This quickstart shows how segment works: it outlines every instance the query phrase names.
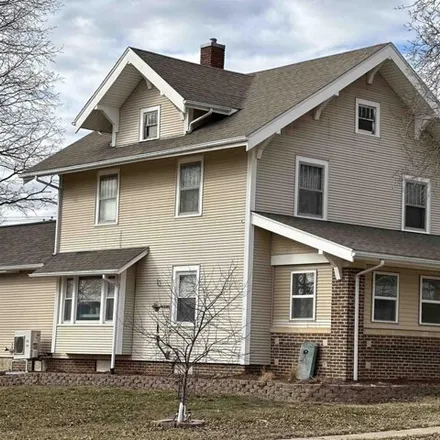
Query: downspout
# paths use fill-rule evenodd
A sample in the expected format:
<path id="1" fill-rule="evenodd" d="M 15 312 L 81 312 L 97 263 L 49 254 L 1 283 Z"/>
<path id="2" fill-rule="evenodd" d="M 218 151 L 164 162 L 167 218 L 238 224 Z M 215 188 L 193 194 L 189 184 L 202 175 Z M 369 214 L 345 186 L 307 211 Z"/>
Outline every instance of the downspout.
<path id="1" fill-rule="evenodd" d="M 102 278 L 103 280 L 110 284 L 114 284 L 115 288 L 114 297 L 113 322 L 112 343 L 111 351 L 111 355 L 110 374 L 114 374 L 115 367 L 116 349 L 117 330 L 118 318 L 119 296 L 119 284 L 116 282 L 110 279 L 103 273 Z"/>
<path id="2" fill-rule="evenodd" d="M 207 118 L 213 113 L 213 109 L 211 108 L 208 112 L 202 115 L 194 120 L 190 122 L 187 132 L 187 134 L 189 134 L 193 131 L 195 124 L 200 122 Z"/>
<path id="3" fill-rule="evenodd" d="M 358 374 L 359 352 L 359 313 L 360 291 L 360 277 L 366 274 L 376 270 L 385 265 L 385 261 L 381 259 L 379 264 L 373 267 L 367 269 L 356 274 L 355 279 L 355 306 L 354 329 L 354 348 L 353 371 L 353 380 L 358 382 Z"/>

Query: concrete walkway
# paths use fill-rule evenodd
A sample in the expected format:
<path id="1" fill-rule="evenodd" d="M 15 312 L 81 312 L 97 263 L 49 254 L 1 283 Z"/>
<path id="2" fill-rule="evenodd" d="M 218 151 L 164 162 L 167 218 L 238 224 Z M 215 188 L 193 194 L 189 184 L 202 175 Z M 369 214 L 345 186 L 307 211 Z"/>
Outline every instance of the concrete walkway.
<path id="1" fill-rule="evenodd" d="M 410 429 L 406 430 L 386 431 L 365 433 L 361 434 L 339 435 L 324 436 L 314 437 L 300 438 L 296 438 L 284 439 L 287 440 L 365 440 L 388 439 L 414 437 L 424 436 L 436 434 L 440 434 L 440 425 L 435 427 L 421 428 Z"/>

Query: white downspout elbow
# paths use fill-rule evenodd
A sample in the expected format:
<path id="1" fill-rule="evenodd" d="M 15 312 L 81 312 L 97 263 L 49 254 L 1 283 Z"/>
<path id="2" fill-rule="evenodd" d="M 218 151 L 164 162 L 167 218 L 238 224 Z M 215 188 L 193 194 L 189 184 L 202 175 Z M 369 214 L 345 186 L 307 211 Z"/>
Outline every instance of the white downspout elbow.
<path id="1" fill-rule="evenodd" d="M 211 108 L 208 112 L 204 114 L 190 122 L 187 132 L 187 134 L 189 134 L 193 131 L 195 124 L 200 122 L 207 118 L 213 113 L 213 109 Z"/>
<path id="2" fill-rule="evenodd" d="M 381 259 L 379 264 L 373 267 L 367 269 L 356 274 L 355 279 L 355 305 L 354 328 L 354 347 L 353 370 L 353 380 L 358 382 L 359 348 L 359 319 L 360 287 L 360 277 L 366 274 L 376 270 L 385 265 L 385 261 Z"/>

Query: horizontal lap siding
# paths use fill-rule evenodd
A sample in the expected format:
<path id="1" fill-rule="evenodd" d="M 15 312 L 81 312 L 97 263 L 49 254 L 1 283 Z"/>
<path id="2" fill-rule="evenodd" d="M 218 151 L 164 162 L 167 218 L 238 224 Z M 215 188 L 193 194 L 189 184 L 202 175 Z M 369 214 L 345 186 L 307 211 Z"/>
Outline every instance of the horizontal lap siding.
<path id="1" fill-rule="evenodd" d="M 283 333 L 289 329 L 292 331 L 299 331 L 312 328 L 317 329 L 330 328 L 331 324 L 331 307 L 332 285 L 332 269 L 330 265 L 311 265 L 307 266 L 275 266 L 274 271 L 273 320 L 273 328 Z M 316 309 L 316 321 L 290 321 L 291 280 L 291 271 L 309 271 L 312 270 L 317 270 Z"/>
<path id="2" fill-rule="evenodd" d="M 72 354 L 111 354 L 113 327 L 112 325 L 91 325 L 87 326 L 71 325 L 60 325 L 57 327 L 56 346 L 56 351 L 59 355 L 61 353 Z"/>
<path id="3" fill-rule="evenodd" d="M 53 279 L 42 279 L 30 278 L 27 273 L 20 273 L 18 274 L 6 274 L 0 275 L 0 357 L 11 357 L 10 353 L 3 351 L 5 347 L 10 347 L 13 341 L 15 330 L 41 330 L 42 352 L 51 352 L 51 344 L 53 323 L 54 301 L 56 289 L 56 281 Z"/>
<path id="4" fill-rule="evenodd" d="M 148 89 L 145 81 L 141 80 L 139 84 L 120 109 L 120 126 L 117 138 L 117 145 L 120 146 L 138 142 L 139 140 L 140 118 L 140 110 L 148 107 L 160 106 L 160 137 L 163 138 L 183 135 L 184 131 L 184 124 L 179 112 L 169 99 L 164 96 L 161 96 L 159 90 L 155 88 Z M 144 145 L 148 149 L 148 140 Z"/>
<path id="5" fill-rule="evenodd" d="M 401 179 L 403 174 L 418 174 L 416 170 L 410 170 L 404 153 L 401 122 L 402 118 L 402 103 L 380 74 L 375 77 L 373 85 L 368 85 L 364 76 L 345 89 L 326 106 L 319 121 L 314 121 L 311 112 L 284 129 L 282 135 L 277 135 L 265 149 L 262 158 L 258 161 L 256 210 L 292 215 L 294 211 L 295 161 L 297 155 L 329 161 L 328 220 L 394 229 L 401 229 L 402 186 Z M 379 102 L 381 106 L 381 117 L 380 138 L 355 133 L 355 102 L 356 98 Z M 440 199 L 437 195 L 439 183 L 439 179 L 432 179 L 432 233 L 440 234 Z"/>
<path id="6" fill-rule="evenodd" d="M 232 262 L 237 268 L 235 277 L 236 283 L 243 285 L 244 225 L 246 201 L 246 177 L 247 163 L 245 150 L 233 150 L 204 154 L 203 216 L 198 217 L 174 218 L 177 171 L 177 159 L 166 159 L 121 166 L 120 208 L 118 225 L 94 227 L 94 211 L 96 188 L 96 172 L 85 172 L 65 176 L 61 233 L 61 252 L 111 248 L 149 246 L 149 255 L 138 264 L 136 282 L 135 317 L 148 322 L 151 328 L 154 324 L 151 316 L 152 306 L 155 302 L 169 301 L 166 285 L 169 281 L 173 265 L 201 265 L 201 269 L 209 273 L 220 268 L 224 271 Z M 137 359 L 147 359 L 156 356 L 155 346 L 134 332 L 133 357 Z M 242 317 L 242 298 L 232 308 L 233 319 L 240 324 Z"/>
<path id="7" fill-rule="evenodd" d="M 438 277 L 439 273 L 425 271 L 397 268 L 390 268 L 386 267 L 380 269 L 380 272 L 399 273 L 399 283 L 400 287 L 399 298 L 398 323 L 395 324 L 372 322 L 372 290 L 373 274 L 366 275 L 365 285 L 364 326 L 367 332 L 388 335 L 429 336 L 440 337 L 440 326 L 419 325 L 419 310 L 420 304 L 419 295 L 420 279 L 421 275 Z"/>
<path id="8" fill-rule="evenodd" d="M 291 254 L 312 253 L 316 253 L 317 250 L 296 241 L 294 241 L 276 234 L 273 234 L 272 236 L 271 255 L 284 255 Z"/>
<path id="9" fill-rule="evenodd" d="M 259 228 L 255 228 L 254 249 L 254 262 L 253 267 L 251 319 L 250 338 L 250 359 L 252 364 L 270 364 L 270 332 L 272 317 L 272 269 L 270 262 L 271 233 Z"/>

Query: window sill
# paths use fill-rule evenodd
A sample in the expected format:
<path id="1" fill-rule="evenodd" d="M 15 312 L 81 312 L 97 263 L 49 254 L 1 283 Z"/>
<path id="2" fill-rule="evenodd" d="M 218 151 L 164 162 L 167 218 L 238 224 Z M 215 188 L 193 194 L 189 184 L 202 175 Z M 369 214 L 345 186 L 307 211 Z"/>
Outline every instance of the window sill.
<path id="1" fill-rule="evenodd" d="M 371 323 L 376 324 L 386 324 L 395 325 L 399 325 L 399 321 L 394 321 L 378 320 L 371 320 Z"/>
<path id="2" fill-rule="evenodd" d="M 293 324 L 296 323 L 316 323 L 316 319 L 314 318 L 293 318 L 289 319 L 289 322 Z"/>
<path id="3" fill-rule="evenodd" d="M 429 231 L 425 230 L 423 230 L 415 228 L 402 228 L 402 231 L 405 232 L 410 232 L 414 233 L 425 234 L 429 235 L 430 233 Z"/>
<path id="4" fill-rule="evenodd" d="M 370 132 L 361 130 L 357 129 L 359 130 L 355 130 L 355 133 L 358 134 L 368 136 L 374 138 L 380 138 L 380 134 L 374 134 Z"/>
<path id="5" fill-rule="evenodd" d="M 297 214 L 299 213 L 295 214 L 295 217 L 300 218 L 311 219 L 316 220 L 327 221 L 327 217 L 322 217 L 310 215 L 302 214 Z"/>
<path id="6" fill-rule="evenodd" d="M 95 222 L 94 227 L 106 227 L 115 226 L 119 225 L 119 222 L 110 222 L 112 223 L 108 222 L 110 223 L 96 223 Z"/>
<path id="7" fill-rule="evenodd" d="M 139 142 L 146 142 L 154 140 L 157 140 L 161 138 L 159 137 L 154 137 L 156 138 L 141 139 L 139 139 Z"/>
<path id="8" fill-rule="evenodd" d="M 202 215 L 202 213 L 189 213 L 187 214 L 181 214 L 175 215 L 176 220 L 177 219 L 182 218 L 201 217 Z"/>
<path id="9" fill-rule="evenodd" d="M 58 323 L 57 326 L 66 327 L 113 327 L 113 323 L 107 323 L 109 322 L 103 323 L 98 322 L 94 323 L 78 322 L 77 322 L 75 323 Z"/>
<path id="10" fill-rule="evenodd" d="M 419 322 L 419 326 L 426 327 L 440 327 L 440 323 L 437 324 L 433 323 L 425 323 Z"/>

